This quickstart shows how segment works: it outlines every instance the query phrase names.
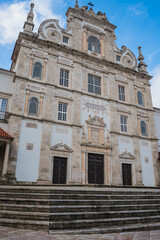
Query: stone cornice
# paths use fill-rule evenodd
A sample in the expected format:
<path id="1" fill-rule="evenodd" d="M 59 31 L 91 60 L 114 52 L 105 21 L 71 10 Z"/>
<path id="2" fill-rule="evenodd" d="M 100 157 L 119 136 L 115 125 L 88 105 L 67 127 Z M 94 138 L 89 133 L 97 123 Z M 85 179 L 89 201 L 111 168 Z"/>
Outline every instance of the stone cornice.
<path id="1" fill-rule="evenodd" d="M 0 74 L 3 74 L 14 77 L 15 73 L 15 72 L 8 70 L 0 68 Z"/>
<path id="2" fill-rule="evenodd" d="M 108 145 L 99 145 L 88 143 L 81 142 L 81 144 L 79 145 L 93 148 L 108 149 L 112 149 L 112 147 Z"/>
<path id="3" fill-rule="evenodd" d="M 13 61 L 18 54 L 18 49 L 22 46 L 30 48 L 32 46 L 29 46 L 21 42 L 22 38 L 23 39 L 33 42 L 31 43 L 41 44 L 48 48 L 53 48 L 59 51 L 63 51 L 64 52 L 71 55 L 72 54 L 76 60 L 76 57 L 85 58 L 85 60 L 89 60 L 89 61 L 109 67 L 110 67 L 113 69 L 127 73 L 129 73 L 140 78 L 149 80 L 152 79 L 152 75 L 151 77 L 150 75 L 138 72 L 137 71 L 133 69 L 127 68 L 122 65 L 109 61 L 104 58 L 103 59 L 92 56 L 84 52 L 78 51 L 80 50 L 73 49 L 67 46 L 58 44 L 50 41 L 48 40 L 39 39 L 35 36 L 31 36 L 25 33 L 20 33 L 19 37 L 16 43 L 13 54 L 12 55 L 12 59 Z M 48 53 L 51 54 L 51 52 Z"/>
<path id="4" fill-rule="evenodd" d="M 137 138 L 142 139 L 147 141 L 148 140 L 153 141 L 157 141 L 160 139 L 149 137 L 145 137 L 138 135 L 128 134 L 126 133 L 124 134 L 120 132 L 114 131 L 110 131 L 110 134 L 113 134 L 125 137 L 125 136 L 128 137 Z"/>
<path id="5" fill-rule="evenodd" d="M 11 112 L 10 113 L 10 117 L 12 116 L 22 118 L 24 120 L 28 120 L 28 121 L 32 120 L 40 122 L 54 123 L 54 124 L 66 126 L 73 127 L 81 128 L 83 127 L 82 125 L 72 124 L 66 122 L 66 123 L 64 122 L 56 121 L 49 119 L 45 118 L 41 118 L 32 116 L 25 116 L 22 114 L 18 114 Z"/>

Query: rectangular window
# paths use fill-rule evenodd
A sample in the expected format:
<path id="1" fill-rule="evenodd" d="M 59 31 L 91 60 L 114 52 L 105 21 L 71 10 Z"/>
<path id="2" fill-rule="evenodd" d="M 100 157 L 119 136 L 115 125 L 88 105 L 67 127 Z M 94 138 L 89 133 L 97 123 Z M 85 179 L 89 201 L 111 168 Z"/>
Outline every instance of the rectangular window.
<path id="1" fill-rule="evenodd" d="M 120 62 L 120 56 L 118 55 L 116 55 L 116 61 L 119 62 Z"/>
<path id="2" fill-rule="evenodd" d="M 124 86 L 120 86 L 119 84 L 118 88 L 119 98 L 120 101 L 125 101 L 125 87 Z"/>
<path id="3" fill-rule="evenodd" d="M 68 87 L 69 75 L 69 71 L 64 69 L 60 69 L 60 79 L 59 84 L 63 86 Z"/>
<path id="4" fill-rule="evenodd" d="M 4 119 L 5 118 L 5 114 L 7 105 L 7 99 L 0 98 L 0 119 Z"/>
<path id="5" fill-rule="evenodd" d="M 100 95 L 101 95 L 101 78 L 90 74 L 88 74 L 88 92 L 93 93 Z"/>
<path id="6" fill-rule="evenodd" d="M 123 116 L 120 116 L 121 128 L 122 133 L 123 132 L 127 132 L 127 117 Z"/>
<path id="7" fill-rule="evenodd" d="M 60 103 L 59 101 L 58 110 L 58 120 L 65 121 L 67 120 L 67 104 L 63 103 Z"/>
<path id="8" fill-rule="evenodd" d="M 63 36 L 63 42 L 67 44 L 68 44 L 69 38 L 65 36 Z"/>

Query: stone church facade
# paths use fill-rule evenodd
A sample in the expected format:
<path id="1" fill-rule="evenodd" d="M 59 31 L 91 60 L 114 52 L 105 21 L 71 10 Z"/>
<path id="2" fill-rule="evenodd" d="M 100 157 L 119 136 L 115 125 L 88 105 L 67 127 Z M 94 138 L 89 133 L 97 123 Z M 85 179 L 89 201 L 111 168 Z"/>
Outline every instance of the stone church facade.
<path id="1" fill-rule="evenodd" d="M 115 26 L 109 22 L 105 14 L 99 11 L 96 15 L 92 8 L 84 6 L 80 8 L 77 1 L 75 7 L 69 8 L 66 14 L 67 18 L 67 29 L 61 28 L 58 20 L 50 19 L 41 23 L 37 33 L 33 32 L 34 24 L 33 3 L 24 26 L 24 31 L 19 34 L 13 53 L 11 71 L 13 79 L 13 83 L 10 111 L 7 127 L 9 136 L 13 137 L 10 142 L 10 153 L 8 153 L 7 174 L 12 175 L 18 181 L 25 181 L 49 184 L 94 184 L 117 185 L 150 186 L 159 186 L 159 168 L 157 136 L 149 82 L 152 77 L 148 74 L 140 46 L 138 61 L 132 51 L 124 46 L 120 50 L 116 45 Z"/>

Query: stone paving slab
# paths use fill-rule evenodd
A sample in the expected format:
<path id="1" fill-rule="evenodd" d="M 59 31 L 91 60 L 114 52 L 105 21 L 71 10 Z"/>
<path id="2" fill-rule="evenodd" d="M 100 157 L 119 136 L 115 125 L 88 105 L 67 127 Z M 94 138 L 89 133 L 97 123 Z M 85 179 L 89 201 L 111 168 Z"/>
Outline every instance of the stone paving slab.
<path id="1" fill-rule="evenodd" d="M 121 233 L 101 234 L 80 235 L 49 235 L 47 232 L 43 231 L 35 231 L 23 229 L 4 227 L 0 227 L 0 239 L 3 240 L 160 240 L 160 230 L 152 231 L 131 232 Z"/>

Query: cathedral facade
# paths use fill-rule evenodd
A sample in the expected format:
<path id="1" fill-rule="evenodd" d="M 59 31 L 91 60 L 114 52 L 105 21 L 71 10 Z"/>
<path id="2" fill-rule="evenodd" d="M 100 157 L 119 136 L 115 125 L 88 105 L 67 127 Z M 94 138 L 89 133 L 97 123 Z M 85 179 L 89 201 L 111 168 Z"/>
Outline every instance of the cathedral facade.
<path id="1" fill-rule="evenodd" d="M 8 158 L 5 162 L 7 166 L 4 173 L 15 177 L 16 181 L 33 182 L 48 184 L 94 184 L 117 185 L 150 186 L 159 186 L 159 168 L 157 136 L 149 82 L 152 77 L 148 74 L 140 46 L 138 60 L 132 51 L 125 46 L 120 49 L 116 46 L 115 25 L 111 24 L 102 12 L 95 13 L 92 8 L 84 6 L 80 8 L 77 1 L 75 7 L 67 9 L 67 29 L 61 28 L 58 20 L 49 19 L 42 22 L 37 33 L 33 32 L 34 24 L 33 3 L 24 26 L 24 31 L 20 33 L 15 45 L 12 57 L 12 64 L 10 73 L 12 80 L 12 90 L 8 121 L 6 130 L 0 125 L 9 135 L 9 141 L 10 151 L 5 153 Z"/>

